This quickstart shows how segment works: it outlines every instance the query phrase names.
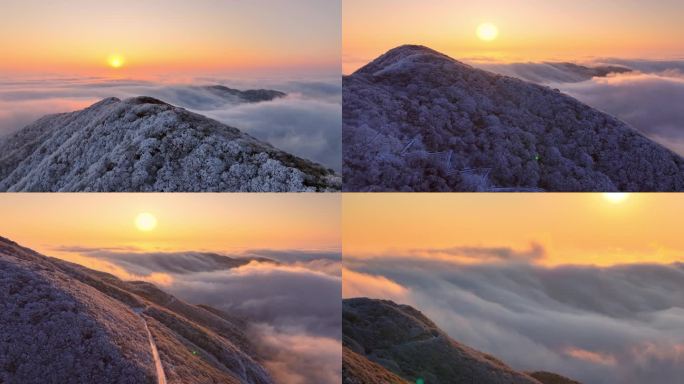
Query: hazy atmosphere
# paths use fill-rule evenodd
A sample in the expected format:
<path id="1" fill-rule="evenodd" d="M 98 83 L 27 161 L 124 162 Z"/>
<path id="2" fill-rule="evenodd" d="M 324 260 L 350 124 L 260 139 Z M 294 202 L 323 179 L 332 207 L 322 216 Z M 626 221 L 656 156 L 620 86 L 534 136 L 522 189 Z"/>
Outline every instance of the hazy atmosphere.
<path id="1" fill-rule="evenodd" d="M 359 0 L 344 0 L 343 5 L 343 51 L 344 73 L 348 74 L 391 48 L 404 44 L 423 44 L 460 60 L 497 61 L 509 62 L 571 61 L 595 58 L 616 57 L 634 59 L 683 59 L 684 43 L 678 36 L 684 35 L 684 28 L 679 21 L 684 5 L 677 0 L 665 0 L 655 3 L 636 0 L 624 0 L 617 3 L 607 1 L 579 2 L 528 0 L 513 3 L 505 0 L 462 1 L 432 0 L 418 3 L 408 0 L 378 0 L 370 3 Z M 495 27 L 491 35 L 483 36 L 477 27 L 486 23 Z M 393 9 L 393 17 L 382 17 L 387 9 Z"/>
<path id="2" fill-rule="evenodd" d="M 341 158 L 341 83 L 338 77 L 322 77 L 318 80 L 308 78 L 301 80 L 285 77 L 268 79 L 220 76 L 203 76 L 189 82 L 179 83 L 143 80 L 98 78 L 0 79 L 0 137 L 18 131 L 44 115 L 78 110 L 89 106 L 107 97 L 117 97 L 121 99 L 143 95 L 151 96 L 222 122 L 298 156 L 318 162 L 339 171 Z M 236 89 L 270 89 L 285 92 L 287 96 L 270 101 L 246 104 L 227 100 L 201 86 L 222 85 Z"/>
<path id="3" fill-rule="evenodd" d="M 679 218 L 683 207 L 676 195 L 568 194 L 549 194 L 541 196 L 509 195 L 394 195 L 381 198 L 346 196 L 343 234 L 345 241 L 344 297 L 368 297 L 389 299 L 418 308 L 458 341 L 502 359 L 516 369 L 552 371 L 586 383 L 674 383 L 683 373 L 681 365 L 684 340 L 678 331 L 684 324 L 684 303 L 678 293 L 683 289 L 684 273 L 681 256 L 684 246 L 678 234 L 667 228 Z"/>
<path id="4" fill-rule="evenodd" d="M 418 44 L 427 46 L 463 62 L 488 70 L 556 88 L 593 107 L 617 117 L 651 139 L 683 156 L 684 152 L 684 122 L 680 106 L 684 101 L 684 42 L 678 37 L 684 35 L 684 28 L 678 18 L 684 11 L 684 3 L 673 0 L 653 2 L 627 0 L 616 3 L 607 1 L 579 2 L 533 0 L 514 2 L 496 0 L 451 2 L 439 0 L 422 2 L 378 0 L 370 3 L 354 0 L 343 2 L 343 73 L 349 74 L 392 48 L 405 44 Z M 589 67 L 612 66 L 607 75 L 590 75 L 575 67 L 565 67 L 560 63 L 571 63 Z M 393 18 L 381 17 L 388 8 L 393 9 Z"/>
<path id="5" fill-rule="evenodd" d="M 107 97 L 151 96 L 220 121 L 288 152 L 339 170 L 341 153 L 340 17 L 339 3 L 298 0 L 285 3 L 269 1 L 229 2 L 210 0 L 190 3 L 179 1 L 120 2 L 104 5 L 86 1 L 4 1 L 0 21 L 0 138 L 21 129 L 44 115 L 79 110 Z M 285 97 L 263 102 L 246 104 L 220 97 L 200 87 L 220 85 L 239 90 L 266 89 L 287 93 Z"/>
<path id="6" fill-rule="evenodd" d="M 260 355 L 265 358 L 264 366 L 278 383 L 340 383 L 340 329 L 341 259 L 339 231 L 339 196 L 266 195 L 246 194 L 200 195 L 187 194 L 138 196 L 125 194 L 29 195 L 7 195 L 0 202 L 3 218 L 0 230 L 3 236 L 43 253 L 112 274 L 122 279 L 147 281 L 191 304 L 205 304 L 249 320 L 251 325 L 245 331 L 251 335 Z M 249 263 L 232 268 L 226 266 L 223 256 L 252 259 Z"/>

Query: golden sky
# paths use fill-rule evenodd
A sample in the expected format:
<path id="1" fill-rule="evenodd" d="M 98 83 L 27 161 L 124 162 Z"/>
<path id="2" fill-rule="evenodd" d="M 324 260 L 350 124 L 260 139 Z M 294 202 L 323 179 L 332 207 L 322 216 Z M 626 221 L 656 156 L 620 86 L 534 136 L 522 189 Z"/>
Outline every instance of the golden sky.
<path id="1" fill-rule="evenodd" d="M 248 1 L 224 0 L 144 0 L 93 1 L 89 0 L 3 0 L 0 10 L 0 72 L 27 72 L 112 75 L 130 74 L 140 75 L 164 72 L 173 72 L 318 69 L 325 68 L 339 69 L 340 57 L 340 3 L 333 1 L 305 0 L 252 0 Z M 111 68 L 112 56 L 120 59 L 121 69 Z"/>
<path id="2" fill-rule="evenodd" d="M 167 251 L 205 251 L 227 252 L 248 249 L 273 249 L 340 250 L 340 196 L 331 194 L 209 194 L 101 194 L 95 193 L 73 194 L 49 194 L 3 194 L 0 198 L 0 235 L 45 254 L 56 256 L 54 248 L 63 246 L 100 247 L 134 247 L 144 251 L 156 250 Z M 157 219 L 157 227 L 150 231 L 142 231 L 136 227 L 135 219 L 141 213 L 149 213 Z"/>
<path id="3" fill-rule="evenodd" d="M 669 263 L 675 261 L 684 261 L 684 238 L 681 234 L 681 221 L 684 216 L 684 198 L 678 194 L 630 194 L 620 201 L 610 201 L 617 195 L 594 194 L 558 194 L 554 193 L 532 194 L 434 194 L 344 194 L 343 199 L 343 252 L 346 257 L 364 257 L 388 255 L 408 255 L 412 251 L 463 246 L 484 247 L 510 247 L 519 251 L 529 250 L 532 244 L 540 244 L 546 251 L 546 255 L 539 263 L 547 265 L 570 264 L 610 265 L 639 262 Z M 444 257 L 444 255 L 423 253 L 421 257 Z"/>
<path id="4" fill-rule="evenodd" d="M 416 1 L 410 0 L 343 0 L 343 72 L 348 74 L 391 48 L 405 44 L 423 44 L 458 59 L 493 59 L 503 61 L 574 60 L 596 57 L 615 57 L 657 59 L 684 56 L 684 23 L 680 23 L 684 10 L 684 2 L 677 0 L 644 1 L 640 0 L 580 0 L 576 1 L 554 0 L 485 0 L 471 1 L 435 0 Z M 477 38 L 476 30 L 482 23 L 491 23 L 498 27 L 499 35 L 495 40 L 487 42 Z"/>

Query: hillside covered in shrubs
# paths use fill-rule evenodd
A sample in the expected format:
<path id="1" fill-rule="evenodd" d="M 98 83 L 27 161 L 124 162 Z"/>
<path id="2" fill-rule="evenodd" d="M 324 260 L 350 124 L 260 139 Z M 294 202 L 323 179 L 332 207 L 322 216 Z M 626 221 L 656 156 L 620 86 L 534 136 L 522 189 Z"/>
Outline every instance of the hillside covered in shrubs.
<path id="1" fill-rule="evenodd" d="M 684 159 L 649 139 L 616 118 L 592 108 L 554 89 L 474 68 L 428 48 L 420 46 L 402 46 L 388 52 L 343 80 L 343 164 L 344 190 L 352 191 L 684 191 Z"/>
<path id="2" fill-rule="evenodd" d="M 111 275 L 39 254 L 0 236 L 0 384 L 89 384 L 94 383 L 167 384 L 273 384 L 273 380 L 261 364 L 242 321 L 215 309 L 186 303 L 145 282 L 125 282 Z"/>

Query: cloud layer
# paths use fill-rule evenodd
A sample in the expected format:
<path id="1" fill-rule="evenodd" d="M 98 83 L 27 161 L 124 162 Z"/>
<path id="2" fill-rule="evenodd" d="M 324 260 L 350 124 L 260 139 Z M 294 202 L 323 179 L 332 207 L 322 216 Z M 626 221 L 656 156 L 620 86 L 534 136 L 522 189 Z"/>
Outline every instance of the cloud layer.
<path id="1" fill-rule="evenodd" d="M 339 171 L 341 160 L 341 79 L 328 79 L 304 81 L 294 80 L 290 81 L 276 80 L 232 81 L 220 78 L 199 79 L 188 84 L 169 84 L 162 82 L 127 80 L 106 80 L 98 78 L 87 78 L 71 79 L 62 78 L 37 81 L 0 79 L 0 137 L 17 131 L 46 114 L 67 112 L 84 108 L 106 97 L 125 98 L 144 95 L 154 97 L 175 105 L 183 107 L 235 127 L 290 153 L 315 161 Z M 252 104 L 240 104 L 229 101 L 195 84 L 208 85 L 222 84 L 242 90 L 260 88 L 273 89 L 288 93 L 287 97 L 271 101 Z"/>
<path id="2" fill-rule="evenodd" d="M 208 305 L 251 320 L 252 327 L 248 330 L 252 335 L 259 351 L 266 361 L 266 366 L 280 384 L 338 384 L 341 379 L 341 262 L 340 251 L 252 250 L 228 256 L 237 261 L 252 258 L 269 259 L 273 261 L 252 261 L 237 267 L 230 267 L 232 261 L 220 261 L 221 255 L 203 252 L 146 253 L 130 249 L 99 249 L 80 247 L 66 247 L 55 250 L 77 255 L 67 258 L 85 265 L 116 274 L 125 279 L 141 279 L 164 285 L 164 290 L 190 303 Z"/>
<path id="3" fill-rule="evenodd" d="M 531 262 L 520 261 L 471 264 L 386 255 L 384 259 L 377 258 L 345 260 L 344 297 L 361 296 L 386 298 L 416 306 L 454 338 L 473 347 L 495 355 L 520 370 L 544 370 L 556 372 L 586 383 L 673 383 L 684 375 L 684 334 L 680 332 L 684 324 L 684 264 L 662 265 L 640 264 L 609 267 L 573 266 L 544 267 Z"/>
<path id="4" fill-rule="evenodd" d="M 680 107 L 684 102 L 684 60 L 655 61 L 645 60 L 600 59 L 584 64 L 588 68 L 604 68 L 616 67 L 631 70 L 627 73 L 611 73 L 604 77 L 594 77 L 587 75 L 587 71 L 576 66 L 553 63 L 539 63 L 483 64 L 477 65 L 488 70 L 557 88 L 566 93 L 595 108 L 616 116 L 653 140 L 684 156 L 684 109 Z"/>
<path id="5" fill-rule="evenodd" d="M 594 107 L 607 112 L 628 123 L 642 133 L 657 142 L 684 156 L 684 108 L 680 108 L 684 103 L 684 76 L 675 72 L 665 74 L 627 74 L 602 78 L 595 78 L 589 81 L 575 84 L 568 84 L 561 87 L 563 91 Z"/>

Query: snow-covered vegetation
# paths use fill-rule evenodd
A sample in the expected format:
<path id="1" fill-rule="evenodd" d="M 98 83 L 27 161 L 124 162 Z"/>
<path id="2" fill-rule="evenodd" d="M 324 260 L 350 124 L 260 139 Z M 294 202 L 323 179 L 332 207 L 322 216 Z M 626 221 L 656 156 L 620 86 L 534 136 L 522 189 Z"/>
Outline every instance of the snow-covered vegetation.
<path id="1" fill-rule="evenodd" d="M 338 191 L 342 181 L 332 170 L 284 152 L 224 124 L 149 97 L 137 97 L 121 101 L 115 98 L 105 99 L 82 111 L 46 116 L 0 142 L 0 191 L 213 191 L 273 192 L 286 191 Z M 277 97 L 273 95 L 255 94 L 249 97 Z"/>
<path id="2" fill-rule="evenodd" d="M 642 135 L 616 118 L 596 110 L 554 89 L 477 69 L 422 46 L 403 46 L 390 51 L 343 80 L 343 160 L 344 190 L 351 191 L 684 191 L 684 159 Z"/>
<path id="3" fill-rule="evenodd" d="M 259 362 L 243 322 L 212 308 L 192 305 L 165 293 L 147 283 L 125 282 L 111 275 L 59 260 L 48 258 L 0 237 L 0 384 L 120 383 L 145 384 L 159 383 L 151 345 L 156 346 L 167 384 L 229 383 L 234 384 L 272 384 L 273 380 Z"/>

